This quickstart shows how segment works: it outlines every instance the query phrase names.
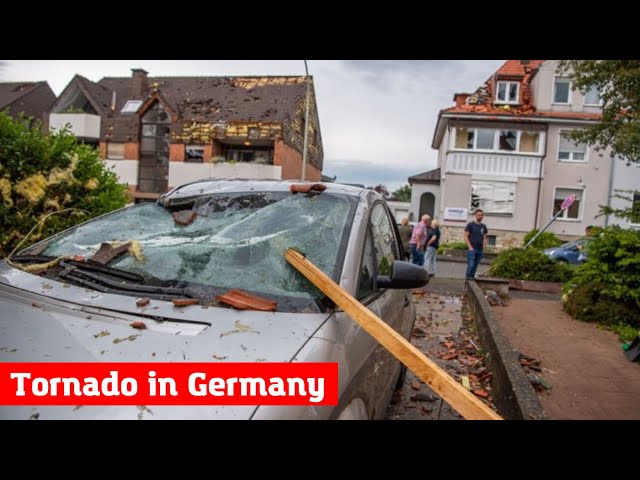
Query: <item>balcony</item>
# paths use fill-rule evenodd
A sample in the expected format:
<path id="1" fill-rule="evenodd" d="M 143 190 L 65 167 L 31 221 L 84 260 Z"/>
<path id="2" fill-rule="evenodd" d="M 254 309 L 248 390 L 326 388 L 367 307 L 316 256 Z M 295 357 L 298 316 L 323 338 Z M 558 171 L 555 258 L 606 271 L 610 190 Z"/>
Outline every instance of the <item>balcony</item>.
<path id="1" fill-rule="evenodd" d="M 540 172 L 541 156 L 519 155 L 492 153 L 462 152 L 448 152 L 445 171 L 449 173 L 478 174 L 498 176 L 534 178 L 539 178 Z"/>
<path id="2" fill-rule="evenodd" d="M 61 130 L 65 125 L 69 124 L 71 132 L 77 137 L 83 139 L 89 139 L 96 140 L 100 138 L 100 125 L 101 119 L 99 115 L 83 113 L 51 113 L 49 121 L 51 131 Z"/>
<path id="3" fill-rule="evenodd" d="M 282 177 L 282 166 L 276 166 L 242 162 L 232 163 L 228 162 L 212 163 L 194 163 L 170 162 L 169 169 L 169 186 L 172 187 L 207 178 L 234 179 L 265 179 L 280 180 Z"/>

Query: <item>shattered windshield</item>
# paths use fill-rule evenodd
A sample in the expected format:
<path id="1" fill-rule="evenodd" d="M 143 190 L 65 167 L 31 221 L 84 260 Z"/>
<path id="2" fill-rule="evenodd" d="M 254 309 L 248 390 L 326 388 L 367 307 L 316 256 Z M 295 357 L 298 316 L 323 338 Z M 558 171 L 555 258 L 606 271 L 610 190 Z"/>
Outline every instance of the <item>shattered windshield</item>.
<path id="1" fill-rule="evenodd" d="M 97 252 L 103 242 L 119 242 L 138 241 L 141 255 L 123 255 L 110 261 L 109 266 L 157 279 L 223 288 L 233 288 L 281 296 L 317 299 L 322 297 L 322 293 L 285 261 L 284 252 L 292 246 L 302 252 L 325 273 L 338 281 L 347 239 L 357 201 L 356 197 L 324 193 L 314 195 L 294 194 L 287 192 L 216 193 L 196 198 L 186 207 L 182 205 L 179 213 L 155 203 L 143 203 L 98 219 L 53 239 L 43 253 L 49 256 L 78 255 L 89 258 Z"/>

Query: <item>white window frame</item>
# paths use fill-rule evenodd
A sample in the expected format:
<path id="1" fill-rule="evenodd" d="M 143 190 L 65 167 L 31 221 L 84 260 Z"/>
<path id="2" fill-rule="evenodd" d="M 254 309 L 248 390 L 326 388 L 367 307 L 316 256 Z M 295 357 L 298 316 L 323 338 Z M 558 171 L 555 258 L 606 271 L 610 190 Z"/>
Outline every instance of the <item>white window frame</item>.
<path id="1" fill-rule="evenodd" d="M 587 100 L 587 93 L 584 94 L 584 106 L 595 107 L 601 107 L 603 104 L 602 96 L 602 92 L 599 91 L 599 98 L 598 103 L 592 104 L 594 103 L 587 103 L 586 98 Z M 594 88 L 594 86 L 590 87 L 589 86 L 589 91 L 592 88 Z"/>
<path id="2" fill-rule="evenodd" d="M 495 103 L 500 104 L 504 104 L 515 105 L 519 104 L 520 92 L 520 82 L 516 81 L 497 81 L 496 86 Z M 516 97 L 514 101 L 511 101 L 507 99 L 501 101 L 498 97 L 499 87 L 500 84 L 506 84 L 505 94 L 508 97 L 509 88 L 511 84 L 516 84 L 517 89 L 516 90 Z"/>
<path id="3" fill-rule="evenodd" d="M 554 76 L 554 80 L 552 92 L 551 105 L 571 105 L 572 95 L 572 82 L 567 77 L 559 75 Z M 556 96 L 556 81 L 559 79 L 567 79 L 569 87 L 568 88 L 567 102 L 558 102 L 555 100 Z"/>
<path id="4" fill-rule="evenodd" d="M 141 100 L 127 100 L 127 101 L 120 111 L 121 114 L 136 114 L 142 105 L 143 101 Z M 137 105 L 134 110 L 128 109 L 131 105 Z"/>
<path id="5" fill-rule="evenodd" d="M 205 147 L 206 146 L 202 145 L 188 144 L 190 145 L 185 145 L 185 149 L 184 158 L 185 163 L 192 163 L 196 164 L 201 163 L 206 163 L 204 158 L 205 156 Z M 187 159 L 188 152 L 187 154 L 188 149 L 197 149 L 202 150 L 203 155 L 202 162 L 190 160 Z"/>
<path id="6" fill-rule="evenodd" d="M 127 157 L 125 153 L 126 149 L 125 142 L 107 142 L 106 149 L 106 159 L 109 160 L 123 160 Z M 118 156 L 110 156 L 109 151 L 109 146 L 111 145 L 122 145 L 122 156 L 116 155 Z"/>
<path id="7" fill-rule="evenodd" d="M 568 222 L 579 223 L 583 221 L 585 200 L 585 196 L 586 188 L 576 188 L 572 186 L 561 186 L 555 185 L 554 187 L 552 203 L 551 208 L 551 219 L 554 215 L 553 211 L 556 198 L 557 189 L 562 189 L 576 191 L 580 191 L 581 193 L 579 212 L 579 217 L 576 219 L 572 218 L 568 218 L 565 216 L 569 209 L 564 210 L 562 215 L 555 220 Z"/>
<path id="8" fill-rule="evenodd" d="M 474 178 L 472 177 L 469 196 L 469 213 L 473 214 L 475 211 L 471 204 L 471 200 L 473 195 L 473 183 L 476 182 L 492 183 L 509 184 L 513 189 L 513 193 L 512 212 L 498 212 L 489 210 L 488 207 L 482 205 L 478 208 L 482 209 L 486 215 L 503 216 L 514 216 L 516 211 L 517 189 L 518 185 L 517 182 L 512 179 L 503 179 L 481 178 L 482 177 Z"/>
<path id="9" fill-rule="evenodd" d="M 589 146 L 585 143 L 585 151 L 583 160 L 576 160 L 572 158 L 568 159 L 561 159 L 559 155 L 560 153 L 560 145 L 563 132 L 570 132 L 576 129 L 560 129 L 558 133 L 557 152 L 557 158 L 559 162 L 570 163 L 587 164 L 589 156 Z"/>
<path id="10" fill-rule="evenodd" d="M 473 127 L 454 127 L 451 137 L 451 143 L 450 150 L 455 151 L 489 153 L 495 153 L 505 155 L 542 156 L 544 150 L 545 132 L 538 130 L 519 130 L 516 128 L 495 128 Z M 520 152 L 520 140 L 522 132 L 533 133 L 537 133 L 539 137 L 538 148 L 538 152 Z M 516 150 L 512 151 L 503 150 L 499 149 L 499 135 L 501 130 L 516 131 L 517 136 L 516 143 Z M 473 148 L 456 148 L 457 128 L 465 128 L 468 130 L 474 130 Z M 481 149 L 477 148 L 477 141 L 478 137 L 477 130 L 481 129 L 488 130 L 493 130 L 494 134 L 493 145 L 493 149 Z"/>

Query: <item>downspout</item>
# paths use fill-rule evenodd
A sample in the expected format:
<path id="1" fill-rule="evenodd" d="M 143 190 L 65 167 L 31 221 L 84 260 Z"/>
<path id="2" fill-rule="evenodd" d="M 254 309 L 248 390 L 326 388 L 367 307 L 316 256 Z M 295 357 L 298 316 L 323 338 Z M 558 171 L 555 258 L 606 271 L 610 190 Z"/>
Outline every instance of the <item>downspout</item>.
<path id="1" fill-rule="evenodd" d="M 544 160 L 547 156 L 548 144 L 548 126 L 545 130 L 545 154 L 541 158 L 540 162 L 538 182 L 537 193 L 537 197 L 533 229 L 536 229 L 538 224 L 538 218 L 540 206 L 541 184 L 542 183 L 543 167 Z"/>
<path id="2" fill-rule="evenodd" d="M 607 206 L 611 209 L 611 201 L 612 197 L 614 180 L 615 170 L 616 157 L 612 156 L 611 157 L 610 176 L 609 181 L 607 201 Z M 604 225 L 606 229 L 609 225 L 609 220 L 610 216 L 608 213 L 605 217 L 605 221 Z"/>

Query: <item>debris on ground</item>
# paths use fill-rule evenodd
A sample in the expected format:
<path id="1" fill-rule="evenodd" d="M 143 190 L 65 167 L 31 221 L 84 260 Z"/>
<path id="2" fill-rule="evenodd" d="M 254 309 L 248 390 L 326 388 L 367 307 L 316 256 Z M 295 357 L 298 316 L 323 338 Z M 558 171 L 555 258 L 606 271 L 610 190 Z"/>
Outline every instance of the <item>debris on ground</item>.
<path id="1" fill-rule="evenodd" d="M 218 295 L 215 299 L 219 302 L 224 303 L 238 309 L 245 310 L 275 311 L 277 307 L 277 301 L 272 300 L 245 292 L 244 290 L 233 289 L 222 295 Z"/>
<path id="2" fill-rule="evenodd" d="M 236 333 L 255 333 L 259 334 L 260 332 L 254 329 L 250 326 L 244 324 L 238 320 L 236 320 L 235 323 L 235 329 L 220 334 L 220 338 L 221 338 L 228 335 Z"/>
<path id="3" fill-rule="evenodd" d="M 490 305 L 493 306 L 505 306 L 506 302 L 500 297 L 498 293 L 492 290 L 486 290 L 485 293 L 485 297 Z"/>
<path id="4" fill-rule="evenodd" d="M 175 223 L 177 225 L 183 226 L 187 226 L 191 224 L 196 219 L 197 215 L 196 211 L 190 210 L 182 210 L 173 213 L 172 215 Z"/>
<path id="5" fill-rule="evenodd" d="M 323 192 L 327 187 L 322 184 L 317 183 L 313 184 L 294 184 L 290 185 L 290 190 L 292 194 L 301 193 L 307 193 L 311 191 L 318 192 Z"/>
<path id="6" fill-rule="evenodd" d="M 130 326 L 135 329 L 146 329 L 147 327 L 145 323 L 141 321 L 135 321 L 131 323 Z"/>
<path id="7" fill-rule="evenodd" d="M 110 332 L 106 330 L 103 330 L 93 335 L 94 338 L 99 338 L 110 335 Z"/>
<path id="8" fill-rule="evenodd" d="M 542 372 L 541 361 L 521 353 L 519 353 L 519 363 L 527 375 L 528 378 L 533 387 L 538 391 L 548 390 L 552 389 L 552 385 L 539 375 L 533 372 Z"/>
<path id="9" fill-rule="evenodd" d="M 118 344 L 125 341 L 133 341 L 140 335 L 135 334 L 127 337 L 121 338 L 115 338 L 113 341 L 114 344 Z"/>
<path id="10" fill-rule="evenodd" d="M 199 303 L 199 299 L 187 298 L 180 298 L 178 299 L 172 299 L 172 303 L 177 307 L 181 307 L 193 305 Z"/>
<path id="11" fill-rule="evenodd" d="M 141 298 L 136 301 L 136 306 L 141 307 L 147 306 L 150 302 L 150 299 L 148 298 Z"/>

